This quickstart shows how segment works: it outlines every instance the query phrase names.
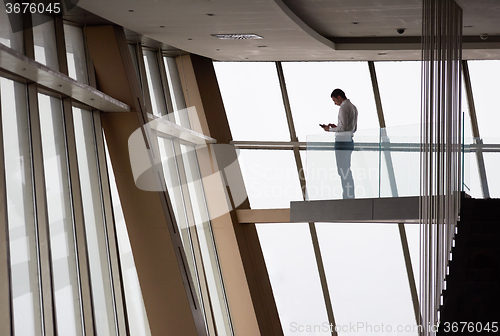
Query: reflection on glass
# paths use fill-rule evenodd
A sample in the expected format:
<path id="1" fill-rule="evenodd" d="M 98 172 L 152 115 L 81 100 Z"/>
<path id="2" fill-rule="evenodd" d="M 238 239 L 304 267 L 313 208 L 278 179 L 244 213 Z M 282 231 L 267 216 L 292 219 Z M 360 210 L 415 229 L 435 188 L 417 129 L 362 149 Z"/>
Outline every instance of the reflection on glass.
<path id="1" fill-rule="evenodd" d="M 191 128 L 189 118 L 187 113 L 182 112 L 180 113 L 178 112 L 186 108 L 186 104 L 184 98 L 182 87 L 178 70 L 175 58 L 171 57 L 163 57 L 167 77 L 168 85 L 170 93 L 170 98 L 174 109 L 175 121 L 178 124 L 189 129 Z"/>
<path id="2" fill-rule="evenodd" d="M 47 22 L 33 27 L 33 32 L 35 55 L 35 60 L 59 72 L 59 67 L 57 53 L 56 40 L 54 23 L 53 19 Z M 43 16 L 36 14 L 33 15 L 33 21 L 37 16 L 39 20 Z"/>
<path id="3" fill-rule="evenodd" d="M 180 234 L 187 260 L 187 261 L 198 297 L 199 302 L 201 303 L 202 299 L 199 286 L 198 276 L 195 269 L 195 258 L 193 252 L 191 234 L 186 212 L 185 205 L 183 199 L 183 193 L 177 166 L 177 159 L 172 140 L 166 138 L 158 137 L 158 141 L 165 179 L 167 186 L 168 192 Z"/>
<path id="4" fill-rule="evenodd" d="M 131 44 L 128 45 L 135 71 L 138 79 L 141 85 L 141 92 L 143 95 L 144 98 L 143 85 L 141 79 L 140 73 L 139 71 L 139 67 L 137 59 L 136 46 L 134 45 L 130 45 Z"/>
<path id="5" fill-rule="evenodd" d="M 252 209 L 290 208 L 290 201 L 298 201 L 303 200 L 298 174 L 292 150 L 241 150 L 238 158 L 242 173 L 243 178 L 250 203 Z"/>
<path id="6" fill-rule="evenodd" d="M 72 216 L 70 191 L 65 142 L 66 144 L 63 122 L 62 104 L 59 99 L 40 94 L 38 94 L 43 154 L 49 224 L 51 253 L 55 296 L 55 304 L 57 327 L 58 334 L 71 336 L 82 335 L 81 316 L 77 274 L 73 221 Z"/>
<path id="7" fill-rule="evenodd" d="M 323 134 L 307 136 L 307 167 L 306 172 L 307 200 L 343 199 L 343 190 L 341 180 L 343 172 L 339 173 L 337 166 L 337 159 L 335 151 L 335 133 L 331 132 L 324 132 Z M 379 197 L 380 183 L 380 160 L 381 156 L 379 143 L 380 141 L 380 129 L 362 130 L 356 132 L 354 136 L 354 151 L 352 152 L 350 169 L 354 180 L 355 198 L 368 198 Z"/>
<path id="8" fill-rule="evenodd" d="M 64 27 L 65 42 L 66 46 L 66 51 L 68 66 L 69 76 L 74 79 L 81 83 L 88 84 L 87 68 L 86 63 L 84 42 L 82 28 L 67 24 L 65 24 Z"/>
<path id="9" fill-rule="evenodd" d="M 213 316 L 217 330 L 218 335 L 232 335 L 227 304 L 224 293 L 213 234 L 205 199 L 196 153 L 194 146 L 181 145 L 182 157 L 188 182 L 189 195 L 192 206 L 200 250 L 201 250 L 202 260 L 209 292 Z"/>
<path id="10" fill-rule="evenodd" d="M 260 141 L 265 140 L 290 141 L 290 137 L 275 64 L 271 62 L 214 62 L 217 78 L 219 85 L 232 135 L 234 140 L 250 140 Z"/>
<path id="11" fill-rule="evenodd" d="M 165 103 L 165 101 L 158 63 L 157 53 L 149 50 L 143 50 L 145 67 L 151 101 L 152 107 L 153 109 L 152 113 L 158 116 L 162 116 L 167 114 L 167 109 Z"/>
<path id="12" fill-rule="evenodd" d="M 3 78 L 0 78 L 1 107 L 2 111 L 1 116 L 4 146 L 4 156 L 6 180 L 7 212 L 9 235 L 11 276 L 12 286 L 12 306 L 14 330 L 15 335 L 41 335 L 40 307 L 36 239 L 33 200 L 33 186 L 31 178 L 31 159 L 28 132 L 29 127 L 28 123 L 26 85 Z"/>
<path id="13" fill-rule="evenodd" d="M 106 146 L 106 157 L 108 166 L 108 170 L 116 231 L 120 256 L 120 262 L 124 288 L 124 292 L 127 309 L 126 308 L 130 331 L 130 335 L 139 336 L 151 336 L 149 325 L 142 294 L 129 239 L 126 225 L 123 213 L 112 167 L 108 152 Z"/>
<path id="14" fill-rule="evenodd" d="M 421 61 L 405 61 L 403 62 L 375 62 L 375 67 L 381 98 L 385 121 L 388 128 L 395 126 L 412 125 L 416 125 L 420 124 L 421 112 Z"/>
<path id="15" fill-rule="evenodd" d="M 300 223 L 295 224 L 257 224 L 257 230 L 280 319 L 285 336 L 291 336 L 299 334 L 299 326 L 310 325 L 320 325 L 317 331 L 309 335 L 331 335 L 328 328 L 329 324 L 317 266 L 308 225 Z M 327 329 L 323 329 L 325 325 Z"/>
<path id="16" fill-rule="evenodd" d="M 23 38 L 23 31 L 17 32 L 18 33 L 13 33 L 7 13 L 3 9 L 0 12 L 0 43 L 17 51 L 23 53 L 24 49 Z"/>
<path id="17" fill-rule="evenodd" d="M 102 210 L 99 176 L 94 133 L 93 117 L 92 112 L 77 108 L 73 108 L 75 134 L 82 199 L 84 213 L 86 237 L 88 248 L 88 252 L 92 289 L 97 334 L 105 336 L 116 335 L 113 301 L 109 266 L 105 227 Z"/>
<path id="18" fill-rule="evenodd" d="M 316 226 L 331 298 L 332 307 L 335 314 L 336 325 L 341 326 L 363 323 L 357 333 L 361 335 L 375 335 L 374 329 L 370 330 L 368 326 L 393 326 L 394 330 L 380 334 L 389 335 L 394 333 L 399 325 L 413 327 L 416 323 L 409 283 L 397 224 L 390 224 L 320 223 Z M 414 240 L 419 236 L 413 233 L 407 236 L 413 251 L 419 242 Z M 396 333 L 400 335 L 418 335 L 418 329 L 412 329 L 407 332 Z M 417 264 L 413 269 L 419 268 Z"/>
<path id="19" fill-rule="evenodd" d="M 380 184 L 379 197 L 385 197 L 419 196 L 420 192 L 420 125 L 414 125 L 410 126 L 404 126 L 381 129 L 380 144 Z"/>
<path id="20" fill-rule="evenodd" d="M 299 141 L 306 141 L 306 136 L 326 132 L 318 125 L 332 123 L 337 124 L 338 112 L 339 107 L 334 104 L 331 98 L 331 94 L 334 89 L 339 88 L 345 92 L 346 96 L 358 108 L 358 130 L 371 129 L 379 126 L 368 66 L 366 62 L 284 62 L 282 64 L 295 128 Z"/>

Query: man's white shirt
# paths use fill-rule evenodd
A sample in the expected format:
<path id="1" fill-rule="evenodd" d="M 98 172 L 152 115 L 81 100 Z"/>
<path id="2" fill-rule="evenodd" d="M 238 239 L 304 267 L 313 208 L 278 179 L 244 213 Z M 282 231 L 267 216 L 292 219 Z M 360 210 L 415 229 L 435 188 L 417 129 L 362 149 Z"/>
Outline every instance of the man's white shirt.
<path id="1" fill-rule="evenodd" d="M 356 107 L 351 103 L 348 98 L 341 103 L 338 115 L 338 120 L 337 127 L 330 127 L 329 130 L 331 132 L 337 132 L 336 137 L 337 141 L 351 141 L 353 134 L 357 129 L 357 124 L 358 112 Z"/>

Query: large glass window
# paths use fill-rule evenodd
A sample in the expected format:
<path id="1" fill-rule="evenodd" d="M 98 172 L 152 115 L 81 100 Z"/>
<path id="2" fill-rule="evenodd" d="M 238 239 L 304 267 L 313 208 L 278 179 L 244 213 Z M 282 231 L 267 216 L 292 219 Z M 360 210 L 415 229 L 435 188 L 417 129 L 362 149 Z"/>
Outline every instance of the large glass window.
<path id="1" fill-rule="evenodd" d="M 251 208 L 255 209 L 259 208 L 263 209 L 268 208 L 290 208 L 290 201 L 299 201 L 303 199 L 293 152 L 289 150 L 241 150 L 238 158 L 250 203 Z"/>
<path id="2" fill-rule="evenodd" d="M 24 47 L 23 40 L 23 33 L 22 31 L 15 33 L 13 33 L 9 19 L 7 13 L 2 9 L 0 12 L 0 43 L 5 45 L 23 54 Z"/>
<path id="3" fill-rule="evenodd" d="M 7 212 L 9 235 L 10 259 L 12 290 L 12 304 L 14 331 L 15 335 L 31 335 L 38 336 L 42 335 L 41 327 L 40 292 L 38 273 L 38 262 L 37 241 L 35 227 L 33 191 L 33 185 L 31 177 L 31 161 L 27 104 L 26 86 L 22 84 L 0 77 L 1 109 L 1 117 L 4 147 L 4 156 L 6 180 Z"/>
<path id="4" fill-rule="evenodd" d="M 186 107 L 184 96 L 182 91 L 182 87 L 178 70 L 175 58 L 171 57 L 163 57 L 167 77 L 168 85 L 170 93 L 170 97 L 174 111 L 175 118 L 175 122 L 186 128 L 190 128 L 190 123 L 188 115 L 186 111 L 183 111 Z"/>
<path id="5" fill-rule="evenodd" d="M 392 332 L 396 331 L 396 326 L 407 326 L 412 327 L 416 325 L 416 321 L 408 279 L 397 224 L 365 224 L 317 223 L 317 230 L 330 292 L 332 308 L 335 313 L 336 324 L 340 326 L 363 323 L 363 327 L 358 330 L 359 334 L 373 335 L 375 326 L 380 327 L 382 323 L 393 328 Z M 413 239 L 411 245 L 413 254 L 418 241 L 418 237 L 413 230 L 408 237 Z M 401 335 L 418 335 L 418 330 L 412 329 L 407 332 L 397 333 Z M 370 333 L 369 324 L 372 328 Z"/>
<path id="6" fill-rule="evenodd" d="M 68 66 L 69 76 L 74 79 L 81 83 L 88 84 L 88 80 L 85 49 L 82 28 L 67 24 L 65 24 L 64 28 L 66 51 Z"/>
<path id="7" fill-rule="evenodd" d="M 134 259 L 126 225 L 119 196 L 115 178 L 111 164 L 111 161 L 106 146 L 106 155 L 109 178 L 117 238 L 118 242 L 118 247 L 120 255 L 120 263 L 124 288 L 124 294 L 126 303 L 128 320 L 130 331 L 130 335 L 139 336 L 151 336 L 148 320 Z"/>
<path id="8" fill-rule="evenodd" d="M 97 334 L 102 335 L 116 335 L 113 301 L 107 246 L 107 238 L 102 208 L 100 182 L 94 133 L 93 113 L 89 111 L 77 108 L 73 108 L 77 154 L 85 223 L 86 239 L 88 246 L 88 255 L 92 285 L 93 303 L 95 314 Z"/>
<path id="9" fill-rule="evenodd" d="M 59 66 L 58 62 L 56 41 L 54 21 L 50 19 L 50 21 L 33 27 L 34 46 L 35 52 L 35 60 L 59 72 Z M 34 14 L 35 17 L 42 15 Z M 40 20 L 42 19 L 38 18 Z"/>
<path id="10" fill-rule="evenodd" d="M 331 94 L 334 89 L 339 88 L 345 92 L 346 96 L 358 108 L 358 130 L 379 128 L 373 92 L 367 62 L 284 62 L 282 64 L 295 128 L 299 141 L 306 141 L 306 136 L 325 132 L 318 124 L 337 124 L 338 108 L 331 99 Z"/>
<path id="11" fill-rule="evenodd" d="M 153 110 L 152 113 L 158 116 L 162 116 L 167 114 L 167 110 L 164 92 L 163 91 L 158 63 L 157 52 L 148 50 L 143 50 L 145 67 L 151 101 L 152 106 Z"/>
<path id="12" fill-rule="evenodd" d="M 234 140 L 271 141 L 290 141 L 290 134 L 288 130 L 285 112 L 281 95 L 280 87 L 275 64 L 270 62 L 245 63 L 231 62 L 215 62 L 214 65 L 228 120 Z"/>
<path id="13" fill-rule="evenodd" d="M 403 62 L 375 62 L 375 67 L 381 98 L 385 121 L 388 128 L 395 126 L 419 125 L 421 116 L 421 62 L 415 61 L 414 62 L 407 61 Z M 419 128 L 414 128 L 417 132 L 413 136 L 419 137 Z M 407 132 L 402 134 L 410 136 Z"/>
<path id="14" fill-rule="evenodd" d="M 50 237 L 50 242 L 53 271 L 57 328 L 59 335 L 82 335 L 81 317 L 75 250 L 74 231 L 67 161 L 67 157 L 65 144 L 66 142 L 63 121 L 62 104 L 60 99 L 39 94 L 40 127 L 41 129 L 44 164 Z"/>
<path id="15" fill-rule="evenodd" d="M 213 237 L 212 228 L 206 204 L 199 166 L 194 146 L 181 144 L 180 147 L 186 175 L 190 201 L 192 206 L 199 246 L 201 253 L 203 266 L 205 273 L 209 293 L 211 306 L 213 316 L 217 330 L 218 335 L 232 335 L 229 319 L 229 313 L 224 292 L 215 244 Z"/>
<path id="16" fill-rule="evenodd" d="M 257 228 L 259 237 L 280 319 L 285 336 L 302 335 L 306 334 L 315 335 L 331 335 L 328 327 L 329 323 L 317 266 L 308 225 L 304 223 L 286 224 L 259 224 Z M 306 325 L 312 326 L 316 325 L 321 327 L 310 333 L 301 333 Z"/>
<path id="17" fill-rule="evenodd" d="M 202 302 L 202 296 L 201 296 L 198 276 L 195 267 L 195 258 L 192 243 L 191 231 L 193 230 L 192 224 L 190 227 L 184 199 L 187 186 L 186 184 L 182 184 L 180 179 L 178 165 L 183 163 L 180 155 L 177 155 L 174 147 L 174 140 L 162 137 L 158 137 L 158 141 L 165 179 L 167 186 L 168 192 L 174 213 L 189 267 L 199 301 Z"/>
<path id="18" fill-rule="evenodd" d="M 479 131 L 482 138 L 493 138 L 497 137 L 498 131 L 498 125 L 500 121 L 500 108 L 496 99 L 498 95 L 498 87 L 500 87 L 500 60 L 490 60 L 486 61 L 468 61 L 470 73 L 472 89 L 475 103 Z"/>

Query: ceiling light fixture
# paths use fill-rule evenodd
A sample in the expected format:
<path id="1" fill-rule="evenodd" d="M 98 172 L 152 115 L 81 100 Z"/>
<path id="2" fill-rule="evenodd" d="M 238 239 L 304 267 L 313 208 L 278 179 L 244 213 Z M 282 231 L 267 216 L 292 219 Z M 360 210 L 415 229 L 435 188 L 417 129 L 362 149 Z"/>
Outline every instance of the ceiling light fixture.
<path id="1" fill-rule="evenodd" d="M 211 34 L 211 36 L 213 36 L 219 39 L 229 39 L 238 40 L 257 39 L 263 39 L 263 37 L 255 34 Z"/>

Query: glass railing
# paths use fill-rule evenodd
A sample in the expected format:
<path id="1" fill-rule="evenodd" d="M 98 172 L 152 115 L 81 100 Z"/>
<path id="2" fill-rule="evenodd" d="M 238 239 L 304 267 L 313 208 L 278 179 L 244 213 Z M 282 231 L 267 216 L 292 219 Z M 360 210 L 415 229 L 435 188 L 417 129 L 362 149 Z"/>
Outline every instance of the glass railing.
<path id="1" fill-rule="evenodd" d="M 305 167 L 307 200 L 321 200 L 351 198 L 367 198 L 417 196 L 420 194 L 420 125 L 405 126 L 370 130 L 359 130 L 354 134 L 352 148 L 338 143 L 336 133 L 325 133 L 307 136 L 307 153 Z M 462 157 L 462 190 L 473 197 L 483 198 L 483 189 L 487 187 L 490 197 L 500 197 L 500 177 L 496 173 L 500 168 L 500 139 L 486 138 L 482 142 L 469 138 L 463 138 Z"/>
<path id="2" fill-rule="evenodd" d="M 500 178 L 497 172 L 500 170 L 500 138 L 495 138 L 490 137 L 479 140 L 471 138 L 465 138 L 464 143 L 464 191 L 468 194 L 475 198 L 482 198 L 486 197 L 495 198 L 500 198 Z"/>

